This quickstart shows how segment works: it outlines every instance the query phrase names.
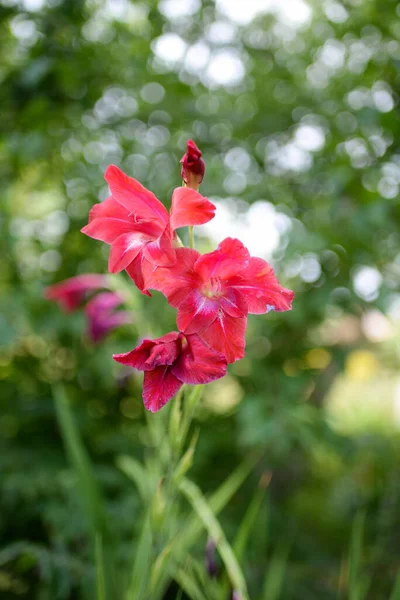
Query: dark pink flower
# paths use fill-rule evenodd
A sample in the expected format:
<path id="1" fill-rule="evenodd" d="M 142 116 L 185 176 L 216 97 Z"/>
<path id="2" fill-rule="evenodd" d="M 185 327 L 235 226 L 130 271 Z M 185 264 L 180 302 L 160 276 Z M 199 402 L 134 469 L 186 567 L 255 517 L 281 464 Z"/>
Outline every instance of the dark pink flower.
<path id="1" fill-rule="evenodd" d="M 159 200 L 136 180 L 128 176 L 112 164 L 106 171 L 105 176 L 111 191 L 111 196 L 101 203 L 94 205 L 89 214 L 89 223 L 81 231 L 87 235 L 111 245 L 109 261 L 109 271 L 115 273 L 125 269 L 143 293 L 148 293 L 144 274 L 152 267 L 171 266 L 176 262 L 175 246 L 177 245 L 175 230 L 180 227 L 202 224 L 212 219 L 215 213 L 215 206 L 196 191 L 188 188 L 178 188 L 173 192 L 172 200 L 171 215 Z"/>
<path id="2" fill-rule="evenodd" d="M 181 174 L 182 178 L 186 185 L 197 190 L 204 176 L 205 170 L 205 164 L 201 156 L 203 155 L 193 140 L 189 140 L 187 144 L 187 149 L 180 162 L 182 163 Z"/>
<path id="3" fill-rule="evenodd" d="M 88 297 L 91 292 L 96 291 L 103 288 L 107 288 L 106 277 L 98 274 L 83 274 L 64 280 L 45 289 L 45 297 L 49 300 L 56 301 L 63 310 L 67 312 L 72 312 L 78 309 L 83 302 Z"/>
<path id="4" fill-rule="evenodd" d="M 228 362 L 222 354 L 212 349 L 203 342 L 198 335 L 186 335 L 176 332 L 172 332 L 154 340 L 144 340 L 140 346 L 127 353 L 113 355 L 114 360 L 122 364 L 130 366 L 144 372 L 143 399 L 146 408 L 153 412 L 160 410 L 177 392 L 184 383 L 195 385 L 208 383 L 225 375 Z"/>
<path id="5" fill-rule="evenodd" d="M 244 357 L 245 333 L 248 313 L 257 314 L 265 313 L 271 310 L 282 311 L 291 309 L 291 302 L 294 296 L 293 292 L 280 286 L 271 266 L 263 259 L 251 257 L 247 249 L 238 239 L 226 238 L 215 251 L 201 256 L 196 250 L 184 248 L 177 249 L 177 263 L 169 268 L 156 268 L 149 277 L 149 287 L 160 291 L 165 295 L 172 306 L 178 309 L 177 323 L 179 330 L 189 335 L 196 333 L 210 346 L 226 356 L 228 364 Z"/>
<path id="6" fill-rule="evenodd" d="M 122 325 L 127 324 L 132 322 L 132 317 L 127 311 L 115 311 L 123 302 L 123 298 L 118 294 L 114 292 L 104 292 L 97 295 L 88 302 L 85 308 L 85 312 L 88 319 L 88 335 L 93 342 L 97 343 L 104 339 L 111 331 Z"/>

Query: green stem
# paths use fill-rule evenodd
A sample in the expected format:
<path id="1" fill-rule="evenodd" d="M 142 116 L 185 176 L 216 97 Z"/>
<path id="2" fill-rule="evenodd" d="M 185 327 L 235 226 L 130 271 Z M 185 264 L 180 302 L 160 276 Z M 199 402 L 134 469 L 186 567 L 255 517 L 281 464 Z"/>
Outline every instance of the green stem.
<path id="1" fill-rule="evenodd" d="M 189 245 L 192 250 L 194 247 L 194 239 L 193 226 L 190 226 L 188 227 L 189 231 Z"/>

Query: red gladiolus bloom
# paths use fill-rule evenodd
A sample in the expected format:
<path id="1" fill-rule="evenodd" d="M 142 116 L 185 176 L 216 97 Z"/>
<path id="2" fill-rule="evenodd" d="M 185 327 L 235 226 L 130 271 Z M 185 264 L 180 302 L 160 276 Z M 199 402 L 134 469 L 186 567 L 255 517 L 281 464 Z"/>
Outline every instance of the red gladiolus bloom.
<path id="1" fill-rule="evenodd" d="M 182 163 L 181 176 L 186 185 L 195 189 L 197 189 L 203 179 L 205 171 L 205 164 L 201 156 L 203 155 L 193 140 L 189 140 L 187 144 L 187 150 L 180 162 Z"/>
<path id="2" fill-rule="evenodd" d="M 222 377 L 226 374 L 227 362 L 223 355 L 207 346 L 198 335 L 186 335 L 176 332 L 172 332 L 154 340 L 144 340 L 140 346 L 127 353 L 113 355 L 114 360 L 122 364 L 130 366 L 144 372 L 143 398 L 145 406 L 148 410 L 155 412 L 161 409 L 178 391 L 184 383 L 193 384 L 205 384 Z"/>
<path id="3" fill-rule="evenodd" d="M 210 346 L 226 356 L 228 364 L 244 357 L 245 333 L 248 313 L 257 314 L 265 313 L 271 310 L 282 311 L 291 309 L 291 302 L 294 296 L 293 292 L 280 286 L 271 266 L 263 259 L 251 257 L 247 249 L 238 239 L 226 238 L 215 251 L 201 256 L 196 250 L 184 248 L 177 249 L 177 263 L 168 269 L 158 267 L 150 276 L 149 287 L 160 291 L 165 295 L 172 306 L 178 309 L 177 323 L 179 329 L 187 335 L 196 333 Z"/>
<path id="4" fill-rule="evenodd" d="M 63 310 L 67 312 L 72 312 L 78 309 L 91 292 L 107 287 L 106 282 L 106 277 L 101 275 L 93 274 L 83 274 L 65 280 L 49 287 L 45 291 L 45 297 L 49 300 L 56 301 Z"/>
<path id="5" fill-rule="evenodd" d="M 114 292 L 104 292 L 97 295 L 88 302 L 85 308 L 85 312 L 88 319 L 88 334 L 91 340 L 95 343 L 102 341 L 111 331 L 122 325 L 132 322 L 132 317 L 127 311 L 115 311 L 123 302 L 123 298 L 118 294 Z"/>
<path id="6" fill-rule="evenodd" d="M 176 243 L 175 228 L 204 224 L 214 217 L 216 207 L 192 188 L 178 188 L 173 191 L 171 215 L 159 200 L 136 180 L 129 177 L 113 164 L 106 171 L 105 178 L 109 185 L 112 195 L 102 203 L 94 205 L 89 214 L 89 223 L 81 231 L 87 235 L 111 245 L 109 261 L 109 271 L 115 273 L 125 269 L 142 292 L 148 294 L 144 273 L 152 266 L 172 266 L 176 261 L 175 249 Z"/>

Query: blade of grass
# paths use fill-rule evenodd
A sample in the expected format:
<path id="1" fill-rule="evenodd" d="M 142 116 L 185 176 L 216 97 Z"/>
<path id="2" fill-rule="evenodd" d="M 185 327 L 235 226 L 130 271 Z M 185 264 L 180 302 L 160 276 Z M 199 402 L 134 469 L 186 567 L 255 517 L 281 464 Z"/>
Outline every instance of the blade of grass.
<path id="1" fill-rule="evenodd" d="M 348 582 L 349 600 L 362 600 L 366 595 L 370 582 L 370 578 L 362 574 L 361 566 L 365 521 L 366 516 L 364 511 L 360 511 L 354 518 L 351 537 L 349 555 L 349 575 Z"/>
<path id="2" fill-rule="evenodd" d="M 172 572 L 171 574 L 173 578 L 180 586 L 185 593 L 189 596 L 191 600 L 208 600 L 201 591 L 194 579 L 182 569 L 178 569 Z"/>
<path id="3" fill-rule="evenodd" d="M 282 593 L 288 557 L 291 545 L 291 540 L 285 540 L 279 545 L 272 558 L 264 581 L 263 590 L 263 600 L 278 600 L 281 596 Z"/>
<path id="4" fill-rule="evenodd" d="M 107 526 L 106 513 L 101 491 L 94 476 L 93 470 L 89 456 L 82 442 L 72 414 L 64 387 L 60 385 L 54 387 L 53 392 L 57 418 L 66 452 L 70 462 L 77 476 L 83 506 L 88 523 L 95 554 L 96 572 L 102 574 L 104 589 L 108 591 L 115 590 L 115 582 L 113 582 L 112 571 L 114 565 L 110 532 Z M 101 541 L 101 553 L 97 552 L 98 536 Z"/>
<path id="5" fill-rule="evenodd" d="M 187 521 L 168 545 L 158 556 L 152 573 L 153 593 L 161 588 L 162 584 L 165 579 L 164 575 L 167 570 L 167 566 L 170 561 L 172 555 L 176 556 L 179 555 L 184 559 L 186 554 L 203 530 L 203 525 L 197 514 L 192 514 Z M 245 461 L 236 468 L 233 472 L 208 499 L 208 503 L 216 516 L 221 512 L 249 475 L 260 458 L 259 454 L 250 460 Z"/>
<path id="6" fill-rule="evenodd" d="M 396 577 L 396 578 L 389 600 L 400 600 L 400 572 L 399 572 Z"/>
<path id="7" fill-rule="evenodd" d="M 147 502 L 149 497 L 150 489 L 150 483 L 148 474 L 142 465 L 135 459 L 129 456 L 124 455 L 117 457 L 116 462 L 117 467 L 130 479 L 134 482 L 143 501 Z"/>
<path id="8" fill-rule="evenodd" d="M 210 507 L 217 516 L 225 507 L 247 478 L 260 458 L 260 455 L 250 460 L 242 462 L 234 471 L 207 500 Z M 196 540 L 202 529 L 202 524 L 197 515 L 193 515 L 189 519 L 187 523 L 183 529 L 183 533 L 181 537 L 181 542 L 186 547 L 190 547 Z"/>
<path id="9" fill-rule="evenodd" d="M 209 534 L 215 541 L 217 548 L 226 568 L 230 580 L 233 588 L 241 594 L 244 600 L 248 600 L 247 588 L 244 576 L 237 560 L 214 513 L 209 504 L 202 494 L 199 488 L 192 482 L 185 478 L 181 483 L 179 488 L 182 493 L 187 499 L 199 517 Z"/>
<path id="10" fill-rule="evenodd" d="M 271 478 L 269 476 L 268 480 L 260 480 L 260 486 L 256 492 L 250 504 L 242 521 L 233 543 L 233 548 L 235 555 L 239 561 L 243 558 L 248 541 L 263 502 Z"/>
<path id="11" fill-rule="evenodd" d="M 55 403 L 57 418 L 66 451 L 71 463 L 74 468 L 77 475 L 81 491 L 82 500 L 84 504 L 86 515 L 90 524 L 94 539 L 99 532 L 103 540 L 106 532 L 106 523 L 104 506 L 100 490 L 94 477 L 90 460 L 85 448 L 82 443 L 70 409 L 64 388 L 61 386 L 56 386 L 53 391 Z"/>
<path id="12" fill-rule="evenodd" d="M 271 480 L 271 476 L 269 473 L 266 477 L 264 474 L 260 481 L 259 487 L 254 495 L 242 520 L 232 545 L 233 550 L 239 563 L 241 563 L 244 557 L 246 548 L 252 531 L 266 494 L 267 488 Z M 223 591 L 220 597 L 224 599 L 228 597 L 229 589 L 229 583 L 225 576 L 223 586 Z"/>
<path id="13" fill-rule="evenodd" d="M 105 583 L 104 563 L 103 548 L 101 536 L 97 533 L 96 538 L 95 554 L 96 572 L 96 582 L 97 600 L 106 600 Z"/>
<path id="14" fill-rule="evenodd" d="M 147 600 L 148 596 L 147 592 L 150 579 L 150 574 L 152 558 L 152 537 L 149 514 L 145 516 L 141 535 L 134 555 L 132 576 L 127 596 L 127 600 Z"/>

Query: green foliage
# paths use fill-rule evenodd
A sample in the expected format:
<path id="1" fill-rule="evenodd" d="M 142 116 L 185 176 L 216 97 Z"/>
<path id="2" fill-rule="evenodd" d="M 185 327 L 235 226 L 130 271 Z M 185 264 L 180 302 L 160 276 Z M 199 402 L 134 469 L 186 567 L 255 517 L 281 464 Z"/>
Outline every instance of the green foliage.
<path id="1" fill-rule="evenodd" d="M 202 565 L 206 538 L 204 524 L 176 488 L 189 477 L 220 526 L 246 580 L 249 596 L 301 600 L 355 598 L 382 600 L 399 597 L 400 508 L 399 435 L 394 399 L 399 364 L 398 323 L 386 319 L 396 313 L 400 240 L 398 118 L 400 39 L 397 1 L 307 2 L 312 12 L 302 25 L 295 20 L 303 12 L 280 1 L 279 8 L 238 24 L 227 17 L 221 1 L 191 2 L 193 14 L 172 16 L 170 2 L 45 1 L 0 0 L 0 243 L 3 259 L 0 264 L 0 596 L 9 599 L 66 600 L 107 596 L 107 585 L 141 586 L 139 574 L 150 572 L 153 598 L 215 597 L 227 590 L 224 555 L 217 580 L 210 580 Z M 151 300 L 136 293 L 126 276 L 110 276 L 110 284 L 124 294 L 135 320 L 96 348 L 87 341 L 83 312 L 66 315 L 42 299 L 45 286 L 78 273 L 107 271 L 107 253 L 102 245 L 80 234 L 91 206 L 106 195 L 102 172 L 114 161 L 169 204 L 173 187 L 180 185 L 179 160 L 188 137 L 196 140 L 208 165 L 201 193 L 218 201 L 229 201 L 234 236 L 260 201 L 268 201 L 269 213 L 254 218 L 248 240 L 262 239 L 281 281 L 297 293 L 292 313 L 249 317 L 246 358 L 230 367 L 229 376 L 218 385 L 206 386 L 196 412 L 197 441 L 187 427 L 191 401 L 182 397 L 150 420 L 141 409 L 141 376 L 120 370 L 110 356 L 131 349 L 140 337 L 160 335 L 175 328 L 174 314 L 156 292 Z M 236 81 L 221 83 L 210 80 L 221 51 L 234 52 Z M 160 38 L 178 34 L 186 45 L 183 57 L 169 60 L 159 56 Z M 374 269 L 377 286 L 360 290 L 356 279 L 365 267 Z M 218 240 L 201 237 L 196 227 L 195 242 L 201 250 L 213 249 Z M 264 472 L 272 475 L 266 502 L 257 483 Z M 65 389 L 69 400 L 53 402 L 52 389 Z M 375 310 L 394 333 L 384 338 Z M 149 539 L 149 518 L 157 520 L 159 531 Z M 114 565 L 110 574 L 102 563 Z"/>

